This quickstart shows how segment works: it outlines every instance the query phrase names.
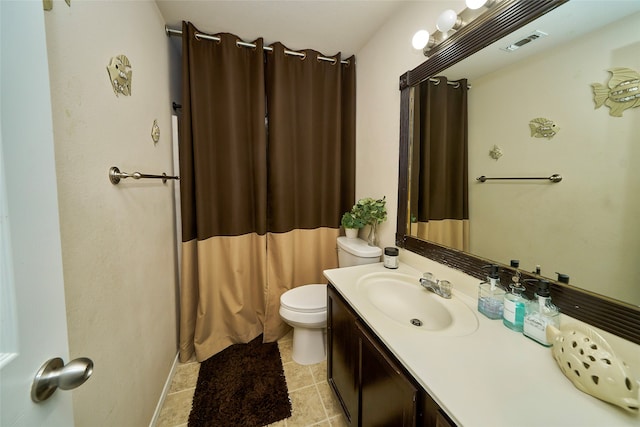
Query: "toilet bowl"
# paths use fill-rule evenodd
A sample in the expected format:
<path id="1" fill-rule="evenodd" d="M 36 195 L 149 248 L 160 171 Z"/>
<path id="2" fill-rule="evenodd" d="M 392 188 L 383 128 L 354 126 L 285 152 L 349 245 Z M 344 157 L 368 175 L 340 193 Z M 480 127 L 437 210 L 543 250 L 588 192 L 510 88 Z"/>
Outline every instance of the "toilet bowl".
<path id="1" fill-rule="evenodd" d="M 310 284 L 297 287 L 282 294 L 280 298 L 280 315 L 283 320 L 294 328 L 292 356 L 293 360 L 299 364 L 306 365 L 318 363 L 325 359 L 326 353 L 325 331 L 327 314 L 326 309 L 326 284 Z"/>
<path id="2" fill-rule="evenodd" d="M 280 316 L 288 324 L 294 328 L 292 357 L 295 362 L 302 365 L 317 364 L 326 358 L 326 346 L 327 296 L 325 284 L 307 284 L 288 290 L 280 296 Z M 344 237 L 338 237 L 338 251 L 339 267 L 344 267 L 379 262 L 382 252 L 380 248 L 368 246 L 366 242 L 359 238 L 351 239 Z"/>

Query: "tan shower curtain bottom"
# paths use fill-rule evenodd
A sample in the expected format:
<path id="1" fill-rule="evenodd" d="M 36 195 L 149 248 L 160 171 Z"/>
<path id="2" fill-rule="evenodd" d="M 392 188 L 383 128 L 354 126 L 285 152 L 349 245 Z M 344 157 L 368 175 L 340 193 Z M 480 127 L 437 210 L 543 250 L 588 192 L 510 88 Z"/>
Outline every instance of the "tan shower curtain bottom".
<path id="1" fill-rule="evenodd" d="M 276 341 L 290 329 L 279 317 L 279 297 L 287 290 L 309 283 L 326 283 L 323 270 L 337 267 L 336 241 L 340 229 L 320 228 L 311 230 L 295 230 L 284 233 L 270 233 L 261 236 L 254 233 L 238 236 L 219 236 L 200 241 L 193 240 L 182 243 L 180 347 L 180 362 L 186 362 L 195 354 L 197 361 L 203 361 L 234 343 L 248 342 L 264 332 L 264 342 Z"/>
<path id="2" fill-rule="evenodd" d="M 411 223 L 411 235 L 416 236 L 421 239 L 436 243 L 456 249 L 464 251 L 469 251 L 469 220 L 463 220 L 446 219 L 442 220 L 431 220 L 428 222 Z"/>
<path id="3" fill-rule="evenodd" d="M 194 353 L 198 361 L 203 361 L 234 343 L 250 341 L 262 333 L 263 328 L 266 293 L 265 289 L 267 265 L 265 248 L 267 236 L 254 233 L 237 236 L 217 236 L 201 241 L 193 240 L 182 243 L 181 301 L 180 344 L 180 362 L 188 361 Z"/>
<path id="4" fill-rule="evenodd" d="M 291 328 L 279 317 L 280 295 L 290 289 L 311 283 L 324 284 L 328 282 L 323 274 L 323 270 L 337 267 L 337 251 L 336 247 L 339 228 L 317 228 L 315 229 L 298 229 L 283 233 L 268 233 L 267 245 L 268 245 L 267 291 L 266 312 L 264 330 L 264 338 L 265 342 L 275 341 L 284 335 Z"/>

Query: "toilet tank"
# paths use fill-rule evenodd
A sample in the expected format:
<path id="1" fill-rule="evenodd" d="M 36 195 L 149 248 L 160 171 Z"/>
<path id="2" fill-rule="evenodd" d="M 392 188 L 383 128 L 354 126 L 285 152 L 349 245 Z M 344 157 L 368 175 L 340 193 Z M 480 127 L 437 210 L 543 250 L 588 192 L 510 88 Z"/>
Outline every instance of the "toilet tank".
<path id="1" fill-rule="evenodd" d="M 338 267 L 346 267 L 380 262 L 380 258 L 382 254 L 381 248 L 374 246 L 369 246 L 367 242 L 359 238 L 349 238 L 342 236 L 337 238 L 338 252 Z"/>

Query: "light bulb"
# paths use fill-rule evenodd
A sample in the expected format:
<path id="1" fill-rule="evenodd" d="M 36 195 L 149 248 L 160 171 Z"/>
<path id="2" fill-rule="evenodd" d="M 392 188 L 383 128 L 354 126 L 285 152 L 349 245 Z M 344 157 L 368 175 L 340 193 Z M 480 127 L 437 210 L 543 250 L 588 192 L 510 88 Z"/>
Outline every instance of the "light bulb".
<path id="1" fill-rule="evenodd" d="M 422 50 L 428 44 L 430 37 L 430 35 L 428 31 L 424 30 L 418 30 L 414 35 L 412 39 L 412 44 L 415 50 Z"/>
<path id="2" fill-rule="evenodd" d="M 487 0 L 466 0 L 466 5 L 468 8 L 473 10 L 478 9 L 485 5 L 486 2 L 487 4 Z"/>
<path id="3" fill-rule="evenodd" d="M 454 10 L 448 9 L 443 12 L 438 18 L 436 25 L 436 27 L 440 32 L 445 33 L 449 31 L 455 26 L 457 19 L 457 15 Z"/>

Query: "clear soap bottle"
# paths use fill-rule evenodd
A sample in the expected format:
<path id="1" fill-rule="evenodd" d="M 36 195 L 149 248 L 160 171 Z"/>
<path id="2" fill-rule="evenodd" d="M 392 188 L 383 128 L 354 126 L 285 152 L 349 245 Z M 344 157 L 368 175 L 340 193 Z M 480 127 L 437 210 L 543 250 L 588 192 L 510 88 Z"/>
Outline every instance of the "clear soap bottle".
<path id="1" fill-rule="evenodd" d="M 512 279 L 513 283 L 510 286 L 510 292 L 505 295 L 504 299 L 503 324 L 510 329 L 519 332 L 523 332 L 523 328 L 527 305 L 529 301 L 523 294 L 526 289 L 522 283 L 520 283 L 519 260 L 511 260 L 511 266 L 516 268 L 515 273 Z"/>
<path id="2" fill-rule="evenodd" d="M 549 289 L 549 282 L 542 279 L 538 281 L 537 289 L 535 293 L 536 300 L 531 302 L 528 307 L 524 322 L 524 335 L 536 341 L 542 345 L 548 347 L 553 345 L 547 340 L 546 333 L 546 329 L 549 324 L 557 328 L 559 327 L 559 310 L 551 301 Z"/>
<path id="3" fill-rule="evenodd" d="M 503 315 L 504 300 L 505 290 L 500 286 L 499 271 L 499 266 L 492 264 L 484 267 L 490 269 L 490 271 L 486 281 L 480 283 L 478 291 L 478 311 L 491 319 L 500 319 Z"/>

